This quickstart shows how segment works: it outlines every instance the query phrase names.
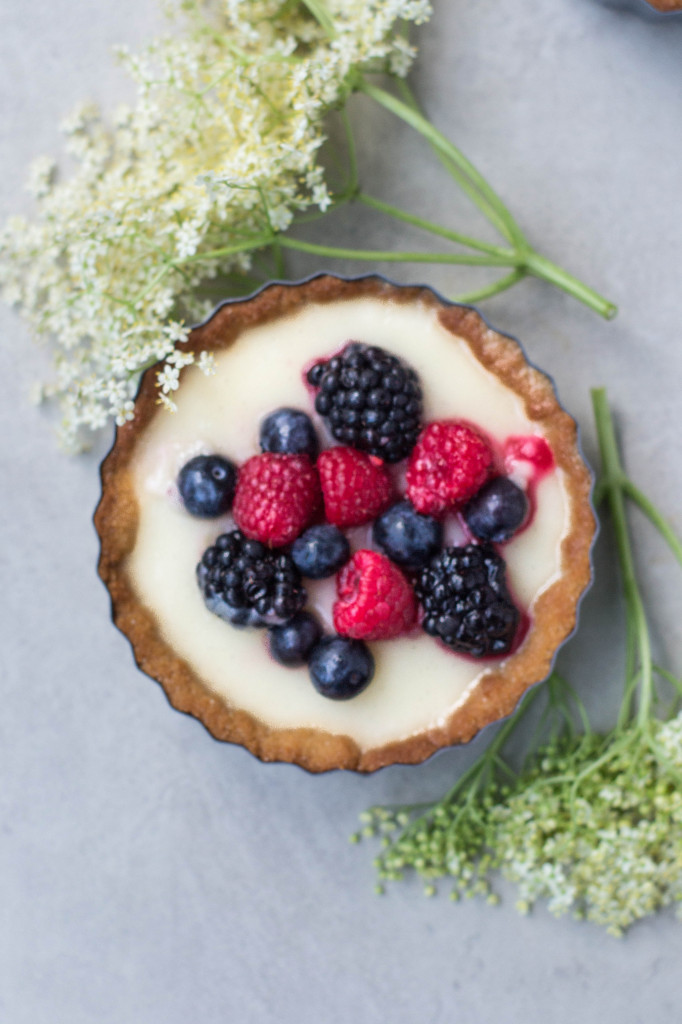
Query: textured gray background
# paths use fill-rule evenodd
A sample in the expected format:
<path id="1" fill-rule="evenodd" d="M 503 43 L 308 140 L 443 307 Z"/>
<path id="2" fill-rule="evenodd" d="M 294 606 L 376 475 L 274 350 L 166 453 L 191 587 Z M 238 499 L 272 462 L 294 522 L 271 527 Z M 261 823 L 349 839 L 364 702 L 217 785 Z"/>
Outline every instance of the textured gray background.
<path id="1" fill-rule="evenodd" d="M 44 363 L 18 320 L 2 308 L 0 439 L 2 458 L 0 801 L 0 1021 L 15 1024 L 296 1021 L 300 1024 L 392 1021 L 396 1024 L 677 1021 L 682 928 L 668 913 L 642 923 L 620 943 L 588 925 L 553 919 L 541 908 L 528 920 L 516 915 L 508 888 L 501 908 L 424 899 L 417 883 L 394 888 L 384 900 L 373 896 L 372 848 L 347 844 L 358 813 L 370 803 L 424 798 L 442 792 L 473 752 L 451 750 L 419 768 L 392 768 L 369 778 L 338 774 L 314 778 L 291 766 L 263 766 L 242 750 L 213 743 L 200 725 L 171 711 L 158 687 L 136 671 L 126 642 L 109 623 L 107 596 L 94 574 L 97 549 L 90 518 L 98 497 L 97 453 L 70 461 L 56 452 L 48 418 L 29 407 L 25 391 Z M 494 324 L 522 338 L 532 358 L 555 375 L 562 398 L 582 423 L 588 456 L 595 455 L 588 387 L 605 382 L 619 415 L 631 473 L 681 530 L 679 455 L 681 200 L 682 20 L 648 21 L 583 0 L 516 2 L 441 0 L 433 23 L 420 31 L 421 56 L 413 82 L 431 117 L 490 176 L 537 245 L 621 304 L 620 317 L 611 325 L 540 283 L 528 283 L 484 306 Z M 87 95 L 113 105 L 127 90 L 108 53 L 114 42 L 142 42 L 157 24 L 153 0 L 0 1 L 0 215 L 29 207 L 21 188 L 28 159 L 57 150 L 57 121 Z M 443 222 L 474 228 L 477 223 L 426 150 L 400 125 L 362 100 L 353 103 L 365 189 Z M 563 659 L 599 722 L 608 723 L 615 707 L 620 659 L 619 609 L 607 542 L 598 551 L 599 582 L 584 605 L 583 630 Z M 679 667 L 682 650 L 679 576 L 660 544 L 637 521 L 638 559 L 662 648 Z M 361 212 L 335 215 L 334 241 L 369 246 L 430 244 L 409 232 L 395 232 Z M 429 282 L 451 296 L 474 283 L 463 272 L 405 268 L 395 277 Z M 292 267 L 302 275 L 317 268 L 302 259 Z"/>

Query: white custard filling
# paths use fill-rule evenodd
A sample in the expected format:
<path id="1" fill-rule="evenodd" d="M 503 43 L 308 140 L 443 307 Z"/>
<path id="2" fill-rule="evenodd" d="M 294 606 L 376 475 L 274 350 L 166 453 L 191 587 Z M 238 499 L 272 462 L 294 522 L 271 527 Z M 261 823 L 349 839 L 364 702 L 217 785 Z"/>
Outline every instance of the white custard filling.
<path id="1" fill-rule="evenodd" d="M 229 517 L 208 521 L 194 518 L 183 509 L 175 484 L 180 467 L 194 454 L 218 452 L 240 464 L 258 451 L 259 422 L 272 410 L 287 405 L 311 411 L 312 401 L 303 381 L 302 369 L 341 348 L 350 339 L 376 344 L 404 358 L 419 373 L 424 393 L 424 419 L 469 419 L 501 445 L 508 436 L 538 433 L 537 425 L 527 418 L 521 399 L 478 362 L 467 345 L 440 325 L 436 311 L 420 304 L 402 305 L 372 297 L 305 307 L 287 318 L 245 331 L 229 349 L 216 354 L 216 373 L 208 378 L 193 366 L 187 369 L 177 396 L 177 414 L 157 413 L 137 449 L 132 468 L 139 509 L 139 530 L 126 568 L 141 602 L 155 614 L 166 642 L 219 697 L 275 728 L 310 727 L 352 737 L 363 751 L 443 725 L 491 663 L 458 657 L 424 634 L 370 644 L 376 663 L 376 676 L 364 692 L 353 700 L 338 702 L 320 696 L 312 686 L 306 668 L 286 669 L 268 657 L 264 630 L 238 630 L 206 610 L 194 571 L 206 547 L 232 525 Z M 541 479 L 536 491 L 537 507 L 531 524 L 503 547 L 510 585 L 517 601 L 532 618 L 534 601 L 559 575 L 561 539 L 568 530 L 569 505 L 562 471 L 554 470 Z M 332 598 L 333 580 L 307 588 L 312 598 L 328 609 Z"/>

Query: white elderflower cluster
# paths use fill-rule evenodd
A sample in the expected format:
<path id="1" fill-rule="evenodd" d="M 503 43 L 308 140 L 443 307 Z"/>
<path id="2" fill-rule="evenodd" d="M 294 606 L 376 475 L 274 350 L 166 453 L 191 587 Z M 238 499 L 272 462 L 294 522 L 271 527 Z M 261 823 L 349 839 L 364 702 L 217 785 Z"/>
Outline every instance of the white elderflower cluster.
<path id="1" fill-rule="evenodd" d="M 203 317 L 213 304 L 200 289 L 205 282 L 234 274 L 237 290 L 250 291 L 251 252 L 269 245 L 275 233 L 287 230 L 297 212 L 314 207 L 324 211 L 332 202 L 319 161 L 326 112 L 346 99 L 356 71 L 385 70 L 404 75 L 415 55 L 400 32 L 405 21 L 423 22 L 431 12 L 427 0 L 324 0 L 334 30 L 328 33 L 309 13 L 305 4 L 266 0 L 184 0 L 180 6 L 191 27 L 186 34 L 156 40 L 140 53 L 120 52 L 122 62 L 137 84 L 137 103 L 117 111 L 112 128 L 106 127 L 98 110 L 85 104 L 63 123 L 68 152 L 78 163 L 74 175 L 58 183 L 53 162 L 40 159 L 31 170 L 30 185 L 39 207 L 35 221 L 13 218 L 0 234 L 0 290 L 5 300 L 20 307 L 35 333 L 54 342 L 55 375 L 41 394 L 59 399 L 63 412 L 62 443 L 76 451 L 88 429 L 99 429 L 112 414 L 120 424 L 133 416 L 133 400 L 141 371 L 160 360 L 167 361 L 158 374 L 161 401 L 171 409 L 181 370 L 193 357 L 176 349 L 187 337 L 186 325 Z"/>
<path id="2" fill-rule="evenodd" d="M 597 750 L 558 754 L 506 801 L 491 809 L 492 840 L 503 874 L 518 886 L 520 909 L 527 909 L 540 897 L 548 900 L 549 909 L 557 915 L 568 911 L 606 927 L 609 932 L 619 937 L 629 925 L 665 906 L 680 905 L 682 895 L 682 720 L 678 717 L 664 724 L 653 720 L 646 735 L 633 731 L 617 736 L 604 756 Z M 570 785 L 560 781 L 571 775 Z"/>
<path id="3" fill-rule="evenodd" d="M 601 925 L 618 937 L 633 923 L 663 907 L 676 906 L 682 918 L 682 715 L 665 723 L 652 719 L 643 731 L 631 725 L 606 737 L 578 736 L 540 751 L 531 768 L 513 781 L 480 786 L 486 762 L 484 754 L 479 774 L 452 799 L 448 797 L 414 820 L 409 813 L 376 807 L 365 815 L 363 831 L 353 836 L 383 834 L 384 851 L 375 862 L 381 880 L 399 880 L 407 870 L 414 870 L 426 880 L 425 894 L 434 894 L 433 879 L 448 877 L 454 884 L 453 897 L 481 895 L 496 903 L 490 882 L 498 871 L 517 886 L 517 909 L 526 914 L 538 899 L 546 900 L 549 910 L 558 916 L 568 912 Z"/>

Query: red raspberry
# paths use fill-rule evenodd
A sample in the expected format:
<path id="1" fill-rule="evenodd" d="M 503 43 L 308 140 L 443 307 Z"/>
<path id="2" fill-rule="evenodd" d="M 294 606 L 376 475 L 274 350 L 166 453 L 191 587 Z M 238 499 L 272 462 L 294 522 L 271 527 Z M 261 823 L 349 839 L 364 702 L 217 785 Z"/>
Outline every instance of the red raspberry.
<path id="1" fill-rule="evenodd" d="M 333 606 L 334 627 L 340 635 L 356 639 L 371 640 L 390 639 L 410 629 L 415 624 L 417 608 L 416 598 L 410 584 L 398 567 L 385 556 L 370 550 L 359 550 L 340 571 L 337 576 L 338 599 Z"/>
<path id="2" fill-rule="evenodd" d="M 437 517 L 444 515 L 447 510 L 462 503 L 475 494 L 486 480 L 492 464 L 492 453 L 487 444 L 477 432 L 463 423 L 452 421 L 437 421 L 429 424 L 423 429 L 410 457 L 406 475 L 407 495 L 418 512 Z"/>
<path id="3" fill-rule="evenodd" d="M 391 478 L 382 460 L 350 447 L 340 446 L 320 452 L 317 462 L 327 522 L 342 528 L 360 525 L 371 521 L 391 504 L 394 496 L 394 490 Z"/>
<path id="4" fill-rule="evenodd" d="M 320 506 L 319 480 L 315 469 L 307 455 L 295 454 L 263 453 L 252 457 L 240 468 L 233 505 L 233 514 L 236 524 L 245 535 L 273 547 L 282 546 L 294 540 L 314 518 Z"/>

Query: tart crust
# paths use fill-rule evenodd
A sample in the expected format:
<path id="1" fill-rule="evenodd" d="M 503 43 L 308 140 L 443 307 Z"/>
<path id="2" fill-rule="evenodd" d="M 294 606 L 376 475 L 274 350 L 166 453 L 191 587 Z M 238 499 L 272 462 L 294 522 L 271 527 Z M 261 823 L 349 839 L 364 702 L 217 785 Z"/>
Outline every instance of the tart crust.
<path id="1" fill-rule="evenodd" d="M 441 326 L 468 343 L 475 358 L 522 398 L 528 418 L 537 423 L 552 449 L 557 467 L 564 471 L 569 505 L 569 528 L 561 543 L 561 575 L 540 594 L 534 605 L 533 626 L 517 651 L 505 660 L 503 668 L 487 670 L 444 724 L 395 742 L 363 751 L 351 738 L 311 728 L 275 729 L 215 695 L 186 661 L 177 656 L 161 635 L 153 612 L 142 605 L 126 572 L 126 562 L 135 544 L 139 512 L 130 469 L 136 447 L 154 416 L 163 414 L 157 404 L 156 367 L 145 372 L 136 401 L 134 419 L 117 429 L 114 445 L 101 466 L 102 494 L 94 519 L 101 544 L 98 572 L 110 592 L 113 622 L 130 641 L 138 667 L 161 684 L 172 706 L 199 719 L 216 739 L 242 745 L 263 761 L 293 762 L 314 773 L 338 768 L 369 772 L 393 763 L 421 763 L 441 747 L 469 741 L 485 726 L 511 713 L 526 690 L 548 676 L 556 650 L 575 628 L 578 602 L 591 578 L 590 550 L 596 527 L 590 500 L 591 476 L 577 449 L 577 425 L 559 404 L 550 378 L 529 364 L 517 342 L 492 330 L 473 308 L 445 303 L 426 287 L 396 286 L 375 275 L 349 281 L 323 274 L 301 284 L 269 284 L 253 298 L 225 303 L 203 324 L 193 330 L 183 348 L 196 352 L 226 350 L 244 330 L 293 313 L 301 304 L 320 304 L 361 297 L 381 298 L 396 303 L 420 303 L 437 310 Z"/>
<path id="2" fill-rule="evenodd" d="M 652 7 L 661 12 L 669 12 L 682 11 L 682 0 L 646 0 Z"/>

